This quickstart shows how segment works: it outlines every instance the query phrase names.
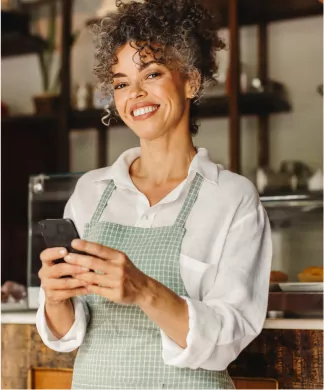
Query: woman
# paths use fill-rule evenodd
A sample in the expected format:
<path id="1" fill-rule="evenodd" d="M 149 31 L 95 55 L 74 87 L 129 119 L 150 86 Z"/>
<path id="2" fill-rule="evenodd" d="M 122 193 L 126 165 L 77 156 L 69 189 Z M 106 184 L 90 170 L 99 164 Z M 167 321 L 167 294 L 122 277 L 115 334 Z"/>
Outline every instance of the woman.
<path id="1" fill-rule="evenodd" d="M 261 331 L 266 313 L 271 256 L 271 244 L 269 223 L 256 191 L 250 181 L 211 162 L 205 149 L 196 149 L 191 139 L 198 129 L 193 117 L 195 103 L 217 70 L 215 52 L 225 45 L 216 35 L 214 18 L 193 0 L 148 0 L 143 3 L 118 4 L 118 12 L 107 16 L 99 26 L 95 71 L 105 93 L 110 93 L 118 113 L 127 126 L 137 134 L 140 140 L 140 147 L 127 151 L 110 167 L 89 172 L 80 179 L 66 207 L 65 217 L 73 219 L 83 239 L 74 241 L 72 246 L 86 255 L 67 254 L 64 248 L 47 249 L 41 253 L 42 267 L 39 273 L 42 285 L 37 321 L 38 330 L 46 345 L 57 351 L 68 352 L 80 347 L 75 361 L 73 388 L 158 388 L 215 389 L 234 388 L 226 368 Z M 66 263 L 53 265 L 53 260 L 65 256 Z M 72 279 L 59 277 L 73 274 Z"/>

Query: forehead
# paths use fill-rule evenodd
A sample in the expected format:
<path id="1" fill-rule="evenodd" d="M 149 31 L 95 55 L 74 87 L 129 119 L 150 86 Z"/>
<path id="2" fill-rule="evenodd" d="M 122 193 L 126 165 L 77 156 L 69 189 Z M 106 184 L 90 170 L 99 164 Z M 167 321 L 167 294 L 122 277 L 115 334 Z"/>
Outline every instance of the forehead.
<path id="1" fill-rule="evenodd" d="M 116 53 L 117 63 L 112 67 L 113 71 L 120 68 L 131 67 L 140 70 L 142 65 L 148 64 L 153 61 L 157 61 L 161 60 L 161 63 L 164 63 L 163 58 L 166 53 L 165 52 L 160 44 L 154 43 L 138 42 L 138 45 L 132 42 L 128 42 L 121 47 L 119 49 Z"/>

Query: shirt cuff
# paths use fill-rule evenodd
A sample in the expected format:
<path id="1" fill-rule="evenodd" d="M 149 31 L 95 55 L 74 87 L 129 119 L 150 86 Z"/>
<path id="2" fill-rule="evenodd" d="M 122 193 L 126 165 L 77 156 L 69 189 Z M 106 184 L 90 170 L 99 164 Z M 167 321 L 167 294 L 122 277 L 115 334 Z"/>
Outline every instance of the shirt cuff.
<path id="1" fill-rule="evenodd" d="M 40 304 L 36 316 L 36 326 L 39 334 L 45 345 L 51 349 L 58 352 L 70 352 L 78 348 L 82 344 L 86 331 L 89 314 L 86 304 L 83 300 L 77 297 L 73 297 L 72 301 L 74 308 L 75 320 L 72 326 L 66 335 L 59 339 L 54 336 L 47 325 L 45 313 L 45 299 L 42 299 L 42 293 L 40 293 Z"/>
<path id="2" fill-rule="evenodd" d="M 184 349 L 182 348 L 172 340 L 161 330 L 162 344 L 162 356 L 165 364 L 183 368 L 187 368 L 196 369 L 202 366 L 207 359 L 211 356 L 215 347 L 221 328 L 221 321 L 219 316 L 217 316 L 213 309 L 202 302 L 182 296 L 188 305 L 189 319 L 189 330 L 186 341 L 188 346 Z"/>

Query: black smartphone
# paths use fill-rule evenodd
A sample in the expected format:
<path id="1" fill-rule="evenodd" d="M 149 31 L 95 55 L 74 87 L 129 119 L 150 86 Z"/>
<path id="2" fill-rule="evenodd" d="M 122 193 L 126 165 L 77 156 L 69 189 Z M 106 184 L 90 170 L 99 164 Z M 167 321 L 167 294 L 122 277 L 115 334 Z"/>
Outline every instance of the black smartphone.
<path id="1" fill-rule="evenodd" d="M 45 244 L 47 248 L 58 247 L 65 247 L 68 252 L 74 253 L 78 253 L 83 254 L 83 253 L 72 248 L 71 245 L 72 240 L 80 238 L 76 228 L 72 220 L 63 218 L 61 219 L 46 219 L 38 222 L 40 230 L 40 234 L 43 236 Z M 59 263 L 64 262 L 63 258 L 58 260 L 54 263 Z"/>

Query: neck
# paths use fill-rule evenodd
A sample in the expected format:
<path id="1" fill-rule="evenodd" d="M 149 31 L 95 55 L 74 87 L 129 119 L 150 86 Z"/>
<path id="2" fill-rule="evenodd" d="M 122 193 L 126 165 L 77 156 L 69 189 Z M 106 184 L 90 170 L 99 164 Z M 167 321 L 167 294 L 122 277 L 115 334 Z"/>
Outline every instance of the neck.
<path id="1" fill-rule="evenodd" d="M 172 181 L 182 181 L 188 176 L 188 170 L 192 160 L 197 153 L 192 141 L 191 135 L 188 131 L 185 136 L 178 137 L 173 135 L 172 139 L 160 139 L 151 141 L 141 140 L 141 157 L 134 161 L 134 162 L 130 168 L 130 174 L 147 181 L 156 187 Z"/>

